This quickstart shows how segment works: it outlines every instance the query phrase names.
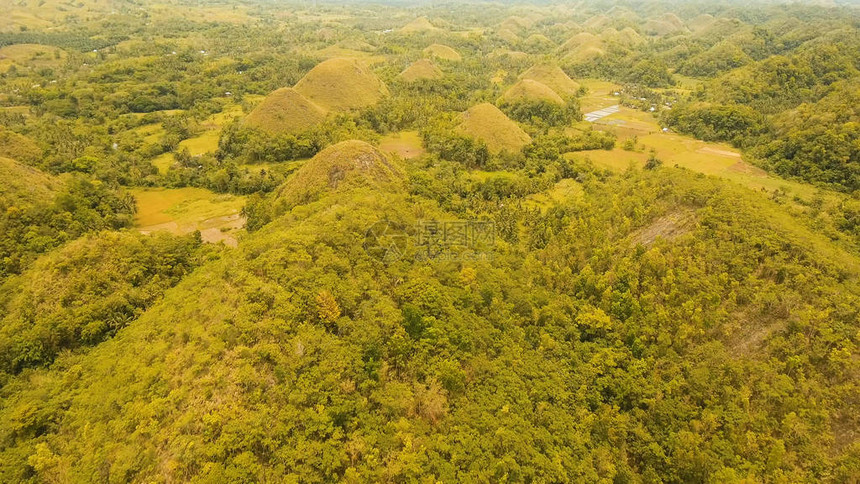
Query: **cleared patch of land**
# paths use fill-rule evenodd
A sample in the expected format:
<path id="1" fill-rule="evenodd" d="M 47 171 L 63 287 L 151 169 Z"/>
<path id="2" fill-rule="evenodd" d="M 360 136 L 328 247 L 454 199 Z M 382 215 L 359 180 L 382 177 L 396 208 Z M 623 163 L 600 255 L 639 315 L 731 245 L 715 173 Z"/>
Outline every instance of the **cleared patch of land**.
<path id="1" fill-rule="evenodd" d="M 402 131 L 404 132 L 393 133 L 386 136 L 382 139 L 379 145 L 380 150 L 387 153 L 392 153 L 402 158 L 407 159 L 415 158 L 425 153 L 422 141 L 417 131 Z"/>
<path id="2" fill-rule="evenodd" d="M 619 111 L 600 119 L 594 123 L 595 128 L 615 133 L 619 139 L 617 146 L 621 146 L 629 137 L 636 136 L 636 147 L 634 151 L 627 151 L 617 147 L 612 150 L 592 150 L 567 154 L 573 157 L 586 157 L 596 164 L 617 171 L 623 171 L 631 167 L 641 168 L 645 165 L 652 150 L 658 159 L 668 166 L 677 166 L 708 175 L 716 176 L 734 181 L 751 189 L 771 191 L 782 190 L 805 199 L 811 199 L 817 191 L 811 185 L 785 180 L 769 174 L 743 160 L 739 151 L 724 143 L 709 143 L 673 132 L 663 133 L 652 115 L 621 106 Z"/>
<path id="3" fill-rule="evenodd" d="M 224 241 L 228 245 L 235 245 L 236 241 L 235 232 L 244 227 L 244 220 L 240 214 L 245 202 L 244 197 L 226 194 L 217 194 L 206 189 L 188 187 L 177 189 L 135 189 L 131 191 L 137 201 L 138 211 L 135 218 L 135 227 L 143 233 L 165 230 L 177 234 L 184 234 L 199 230 L 205 241 L 210 242 Z"/>
<path id="4" fill-rule="evenodd" d="M 218 143 L 220 135 L 220 129 L 208 130 L 195 137 L 184 140 L 178 145 L 180 150 L 187 148 L 191 156 L 198 156 L 216 151 L 218 147 Z"/>
<path id="5" fill-rule="evenodd" d="M 586 95 L 580 98 L 580 107 L 583 112 L 595 111 L 613 105 L 618 104 L 620 98 L 612 95 L 620 88 L 617 84 L 608 81 L 593 79 L 582 79 L 578 81 L 587 91 Z"/>

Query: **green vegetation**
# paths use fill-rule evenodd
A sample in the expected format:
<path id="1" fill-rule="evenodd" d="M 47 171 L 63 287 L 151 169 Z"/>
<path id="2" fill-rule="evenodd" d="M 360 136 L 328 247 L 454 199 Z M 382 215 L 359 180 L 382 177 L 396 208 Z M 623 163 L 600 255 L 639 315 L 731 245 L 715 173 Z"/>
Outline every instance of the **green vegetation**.
<path id="1" fill-rule="evenodd" d="M 196 251 L 200 241 L 192 236 L 177 238 L 162 234 L 150 238 L 130 233 L 102 232 L 81 238 L 38 260 L 20 276 L 8 279 L 0 288 L 0 302 L 4 316 L 0 332 L 0 373 L 18 373 L 24 368 L 50 364 L 61 351 L 97 344 L 132 322 L 160 297 L 166 289 L 175 284 L 198 263 Z"/>
<path id="2" fill-rule="evenodd" d="M 860 9 L 850 4 L 675 2 L 494 3 L 198 2 L 21 0 L 5 5 L 0 20 L 0 483 L 288 482 L 555 483 L 857 483 L 860 474 Z"/>

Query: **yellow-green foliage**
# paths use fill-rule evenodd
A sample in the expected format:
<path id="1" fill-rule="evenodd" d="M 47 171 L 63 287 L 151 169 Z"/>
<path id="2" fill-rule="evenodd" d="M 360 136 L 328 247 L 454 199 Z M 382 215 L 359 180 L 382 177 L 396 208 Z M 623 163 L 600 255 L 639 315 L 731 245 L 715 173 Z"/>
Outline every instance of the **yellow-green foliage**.
<path id="1" fill-rule="evenodd" d="M 483 103 L 472 107 L 463 114 L 463 120 L 457 129 L 464 134 L 484 142 L 490 151 L 496 153 L 504 151 L 514 152 L 518 151 L 532 140 L 530 136 L 495 106 L 489 103 Z"/>
<path id="2" fill-rule="evenodd" d="M 447 45 L 439 44 L 433 44 L 424 49 L 424 54 L 433 57 L 448 61 L 457 62 L 461 61 L 462 57 L 457 51 Z"/>
<path id="3" fill-rule="evenodd" d="M 61 350 L 98 343 L 132 321 L 148 306 L 159 299 L 164 290 L 177 282 L 190 271 L 194 264 L 193 251 L 200 243 L 193 237 L 178 238 L 164 233 L 150 237 L 127 232 L 102 232 L 83 237 L 39 258 L 27 271 L 0 286 L 0 371 L 15 372 L 29 366 L 49 364 Z"/>
<path id="4" fill-rule="evenodd" d="M 246 125 L 258 128 L 270 134 L 299 133 L 325 120 L 325 110 L 309 100 L 292 88 L 281 88 L 268 95 L 244 120 Z"/>
<path id="5" fill-rule="evenodd" d="M 439 30 L 425 17 L 420 17 L 413 20 L 401 28 L 399 32 L 406 33 L 411 33 L 432 31 Z"/>
<path id="6" fill-rule="evenodd" d="M 518 77 L 524 80 L 531 80 L 536 81 L 548 87 L 554 91 L 561 97 L 575 96 L 579 88 L 579 84 L 571 79 L 561 68 L 556 65 L 550 64 L 536 64 Z"/>
<path id="7" fill-rule="evenodd" d="M 329 147 L 319 153 L 306 163 L 278 189 L 276 200 L 281 207 L 289 207 L 305 203 L 317 199 L 324 193 L 345 187 L 368 186 L 381 190 L 400 183 L 403 178 L 403 170 L 378 149 L 364 141 L 348 140 Z"/>
<path id="8" fill-rule="evenodd" d="M 30 204 L 49 201 L 60 184 L 56 178 L 32 167 L 27 166 L 8 158 L 0 157 L 0 204 L 12 205 L 16 206 L 24 204 Z"/>
<path id="9" fill-rule="evenodd" d="M 320 63 L 305 75 L 295 86 L 295 91 L 324 109 L 334 111 L 342 111 L 364 107 L 372 105 L 388 94 L 388 90 L 384 83 L 365 65 L 356 59 L 338 58 L 333 58 Z"/>
<path id="10" fill-rule="evenodd" d="M 501 96 L 499 100 L 500 104 L 513 104 L 525 102 L 546 102 L 558 105 L 565 105 L 565 100 L 554 91 L 543 83 L 530 79 L 523 79 L 516 83 Z"/>
<path id="11" fill-rule="evenodd" d="M 443 76 L 441 69 L 428 59 L 422 59 L 415 62 L 401 72 L 400 77 L 407 82 L 412 82 L 424 79 L 437 79 Z"/>
<path id="12" fill-rule="evenodd" d="M 0 126 L 0 157 L 5 157 L 24 162 L 37 162 L 42 155 L 42 150 L 29 138 L 25 136 L 6 129 Z"/>

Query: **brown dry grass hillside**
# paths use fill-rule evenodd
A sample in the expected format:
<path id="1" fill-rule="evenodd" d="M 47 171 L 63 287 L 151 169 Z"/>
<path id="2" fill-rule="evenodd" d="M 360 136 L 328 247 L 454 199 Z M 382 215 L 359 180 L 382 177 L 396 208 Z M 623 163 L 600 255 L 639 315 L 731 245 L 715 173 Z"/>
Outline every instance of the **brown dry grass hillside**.
<path id="1" fill-rule="evenodd" d="M 572 62 L 585 62 L 603 56 L 606 52 L 606 48 L 602 39 L 591 33 L 585 31 L 574 36 L 565 43 L 559 49 L 565 61 Z"/>
<path id="2" fill-rule="evenodd" d="M 246 125 L 258 128 L 270 134 L 296 133 L 301 132 L 325 120 L 326 113 L 324 109 L 306 98 L 292 88 L 281 88 L 268 95 L 245 119 Z"/>
<path id="3" fill-rule="evenodd" d="M 461 133 L 474 138 L 483 141 L 491 152 L 498 153 L 504 151 L 515 152 L 520 150 L 531 141 L 530 136 L 495 106 L 489 103 L 483 103 L 472 107 L 463 114 L 463 122 L 457 127 Z"/>
<path id="4" fill-rule="evenodd" d="M 537 64 L 519 76 L 520 79 L 536 81 L 548 87 L 561 97 L 575 96 L 579 89 L 580 85 L 569 77 L 561 68 L 556 65 L 548 64 Z"/>
<path id="5" fill-rule="evenodd" d="M 402 170 L 382 152 L 367 142 L 356 140 L 350 140 L 338 143 L 325 149 L 304 164 L 277 192 L 277 204 L 282 207 L 289 207 L 309 202 L 317 199 L 329 191 L 359 186 L 369 186 L 381 189 L 400 183 L 404 176 Z"/>
<path id="6" fill-rule="evenodd" d="M 422 59 L 415 62 L 401 72 L 400 77 L 407 82 L 412 82 L 420 80 L 429 80 L 441 78 L 444 74 L 439 67 L 434 64 L 430 59 Z"/>
<path id="7" fill-rule="evenodd" d="M 420 17 L 411 21 L 400 29 L 400 32 L 405 33 L 410 33 L 423 32 L 440 30 L 432 24 L 426 17 Z"/>
<path id="8" fill-rule="evenodd" d="M 338 58 L 333 58 L 320 63 L 305 75 L 295 86 L 295 91 L 314 103 L 327 110 L 340 111 L 360 108 L 372 105 L 388 94 L 388 90 L 384 83 L 365 65 L 356 59 Z"/>
<path id="9" fill-rule="evenodd" d="M 554 91 L 543 83 L 530 79 L 523 79 L 516 83 L 501 96 L 499 101 L 503 104 L 513 104 L 527 102 L 538 102 L 543 101 L 559 105 L 565 105 L 565 100 Z"/>
<path id="10" fill-rule="evenodd" d="M 425 55 L 448 61 L 457 62 L 461 61 L 462 57 L 457 51 L 447 45 L 439 44 L 432 44 L 423 51 Z"/>

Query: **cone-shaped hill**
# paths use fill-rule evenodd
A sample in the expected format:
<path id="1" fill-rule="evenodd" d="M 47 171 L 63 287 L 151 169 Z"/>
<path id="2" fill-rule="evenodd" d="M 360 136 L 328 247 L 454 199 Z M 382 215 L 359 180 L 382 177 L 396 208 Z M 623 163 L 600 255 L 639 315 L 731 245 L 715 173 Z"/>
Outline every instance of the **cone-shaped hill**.
<path id="1" fill-rule="evenodd" d="M 567 75 L 561 68 L 556 65 L 546 64 L 536 64 L 518 77 L 523 80 L 531 80 L 536 81 L 548 87 L 561 97 L 575 96 L 580 86 Z"/>
<path id="2" fill-rule="evenodd" d="M 462 58 L 458 52 L 449 46 L 441 44 L 433 44 L 424 49 L 424 54 L 433 57 L 448 61 L 459 62 Z"/>
<path id="3" fill-rule="evenodd" d="M 514 152 L 518 151 L 531 141 L 530 136 L 526 133 L 513 121 L 495 106 L 489 103 L 483 103 L 472 107 L 462 114 L 463 120 L 457 129 L 464 134 L 484 142 L 489 150 L 494 153 L 505 151 Z"/>
<path id="4" fill-rule="evenodd" d="M 543 83 L 530 79 L 523 79 L 516 83 L 501 96 L 499 100 L 501 104 L 512 104 L 543 101 L 559 105 L 565 105 L 565 100 L 554 91 Z"/>
<path id="5" fill-rule="evenodd" d="M 565 60 L 573 62 L 582 62 L 594 59 L 605 55 L 605 45 L 602 39 L 591 33 L 585 31 L 574 36 L 561 46 L 560 50 Z"/>
<path id="6" fill-rule="evenodd" d="M 432 24 L 427 17 L 420 17 L 411 21 L 400 29 L 400 33 L 409 33 L 424 32 L 440 30 Z"/>
<path id="7" fill-rule="evenodd" d="M 245 124 L 259 129 L 271 134 L 295 133 L 304 131 L 324 120 L 326 115 L 325 110 L 302 95 L 292 88 L 281 88 L 268 95 L 245 119 Z"/>
<path id="8" fill-rule="evenodd" d="M 400 77 L 407 82 L 412 82 L 420 80 L 429 80 L 441 78 L 443 75 L 441 69 L 428 59 L 422 59 L 415 62 L 401 72 Z"/>
<path id="9" fill-rule="evenodd" d="M 384 96 L 388 94 L 388 90 L 384 83 L 368 68 L 356 59 L 338 58 L 333 58 L 320 63 L 308 72 L 295 86 L 295 91 L 324 109 L 334 111 L 341 111 L 365 107 L 375 104 Z"/>
<path id="10" fill-rule="evenodd" d="M 379 150 L 367 142 L 356 140 L 350 140 L 336 144 L 325 149 L 308 161 L 278 189 L 276 198 L 278 207 L 285 208 L 310 202 L 320 198 L 324 193 L 335 190 L 342 190 L 358 186 L 369 186 L 382 190 L 400 183 L 404 176 L 401 169 Z"/>

